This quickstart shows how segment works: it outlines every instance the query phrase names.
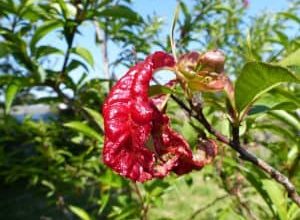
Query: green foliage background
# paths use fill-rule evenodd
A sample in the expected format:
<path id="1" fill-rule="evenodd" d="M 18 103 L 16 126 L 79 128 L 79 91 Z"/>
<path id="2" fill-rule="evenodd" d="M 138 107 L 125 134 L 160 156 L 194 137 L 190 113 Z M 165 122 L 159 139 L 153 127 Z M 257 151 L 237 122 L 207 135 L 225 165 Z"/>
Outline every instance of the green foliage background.
<path id="1" fill-rule="evenodd" d="M 162 21 L 154 15 L 146 16 L 132 10 L 130 0 L 72 0 L 68 1 L 56 0 L 37 1 L 33 0 L 0 0 L 0 92 L 1 96 L 0 133 L 0 219 L 162 219 L 276 219 L 285 220 L 300 219 L 300 210 L 288 197 L 284 189 L 255 167 L 240 160 L 235 152 L 220 143 L 220 153 L 214 163 L 201 171 L 178 177 L 173 175 L 161 180 L 155 180 L 142 184 L 135 184 L 115 174 L 101 163 L 101 152 L 103 145 L 103 122 L 101 107 L 106 96 L 118 76 L 117 72 L 135 63 L 156 48 L 171 52 L 168 37 L 161 34 Z M 219 48 L 226 53 L 226 71 L 236 83 L 236 103 L 241 115 L 250 110 L 242 124 L 242 142 L 251 151 L 288 176 L 300 192 L 299 162 L 300 158 L 300 119 L 299 115 L 300 89 L 296 83 L 300 72 L 299 48 L 300 42 L 300 0 L 292 0 L 289 8 L 274 14 L 265 12 L 251 19 L 246 15 L 247 10 L 242 1 L 236 0 L 194 0 L 191 7 L 187 7 L 187 1 L 180 2 L 180 16 L 176 25 L 175 36 L 178 53 L 195 50 L 200 51 Z M 201 94 L 204 104 L 205 115 L 220 132 L 230 137 L 225 98 L 223 94 Z M 186 115 L 175 102 L 169 101 L 168 111 L 172 119 L 173 127 L 183 134 L 193 146 L 197 143 L 198 133 L 205 132 L 200 124 Z M 74 43 L 74 37 L 87 34 L 80 28 L 86 25 L 92 26 L 95 34 L 94 47 L 98 47 L 102 56 L 103 78 L 89 78 L 97 59 L 89 49 Z M 53 114 L 37 120 L 30 113 L 20 120 L 14 114 L 14 106 L 24 106 L 43 103 L 51 108 Z M 108 60 L 108 52 L 117 46 L 120 52 L 115 60 Z M 58 41 L 44 43 L 46 37 Z M 65 49 L 56 46 L 63 41 Z M 65 108 L 57 108 L 63 104 Z M 281 86 L 273 87 L 283 82 Z"/>

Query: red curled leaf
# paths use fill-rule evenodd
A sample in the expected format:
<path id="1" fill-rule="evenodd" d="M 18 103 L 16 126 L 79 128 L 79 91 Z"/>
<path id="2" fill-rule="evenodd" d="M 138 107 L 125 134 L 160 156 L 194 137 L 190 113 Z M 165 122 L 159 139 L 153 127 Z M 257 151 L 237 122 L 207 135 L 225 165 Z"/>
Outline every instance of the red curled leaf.
<path id="1" fill-rule="evenodd" d="M 154 115 L 152 134 L 154 142 L 155 149 L 160 159 L 165 163 L 173 161 L 172 167 L 168 167 L 167 172 L 172 171 L 179 175 L 181 175 L 190 172 L 195 169 L 195 170 L 199 170 L 205 165 L 211 162 L 217 153 L 217 144 L 212 140 L 202 140 L 197 150 L 197 154 L 193 155 L 191 150 L 188 144 L 183 137 L 170 128 L 169 119 L 166 115 L 156 110 L 154 111 Z M 157 177 L 161 174 L 156 173 Z"/>
<path id="2" fill-rule="evenodd" d="M 105 140 L 103 154 L 103 162 L 120 174 L 133 180 L 143 182 L 158 176 L 160 178 L 166 176 L 171 170 L 180 175 L 195 169 L 200 169 L 206 162 L 194 160 L 192 153 L 186 141 L 178 134 L 171 129 L 169 125 L 169 119 L 165 114 L 158 110 L 154 103 L 159 102 L 159 98 L 148 99 L 149 84 L 154 71 L 159 68 L 166 67 L 174 67 L 174 61 L 171 56 L 163 52 L 156 52 L 144 61 L 131 68 L 116 84 L 112 89 L 104 104 L 103 109 L 105 132 Z"/>
<path id="3" fill-rule="evenodd" d="M 112 89 L 104 104 L 103 109 L 105 132 L 105 140 L 103 154 L 103 159 L 105 163 L 117 172 L 133 180 L 140 181 L 144 181 L 153 178 L 155 157 L 154 153 L 147 149 L 145 145 L 150 135 L 152 127 L 152 119 L 153 109 L 147 96 L 150 81 L 154 70 L 166 66 L 172 67 L 175 64 L 173 58 L 169 55 L 162 52 L 156 52 L 144 61 L 133 67 L 122 77 Z"/>

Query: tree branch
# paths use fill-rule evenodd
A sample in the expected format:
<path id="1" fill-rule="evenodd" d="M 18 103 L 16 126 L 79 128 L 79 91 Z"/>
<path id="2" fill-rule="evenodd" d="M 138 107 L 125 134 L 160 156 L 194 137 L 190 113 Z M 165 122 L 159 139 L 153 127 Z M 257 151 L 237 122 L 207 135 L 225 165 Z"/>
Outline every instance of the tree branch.
<path id="1" fill-rule="evenodd" d="M 202 110 L 202 106 L 200 102 L 194 100 L 190 101 L 191 109 L 183 102 L 178 98 L 173 95 L 171 96 L 179 106 L 183 108 L 189 115 L 193 117 L 201 123 L 206 129 L 209 133 L 215 136 L 217 140 L 229 146 L 240 154 L 240 158 L 251 163 L 267 173 L 268 174 L 285 188 L 288 193 L 288 195 L 300 208 L 300 197 L 297 192 L 295 187 L 286 176 L 261 159 L 257 157 L 253 154 L 245 149 L 240 143 L 239 130 L 239 126 L 233 126 L 232 131 L 232 140 L 230 140 L 226 137 L 214 129 L 205 117 Z"/>
<path id="2" fill-rule="evenodd" d="M 147 220 L 148 218 L 147 216 L 149 208 L 148 204 L 144 201 L 146 200 L 144 199 L 142 194 L 136 182 L 133 183 L 133 188 L 141 204 L 141 209 L 142 207 L 140 219 L 143 220 Z"/>
<path id="3" fill-rule="evenodd" d="M 103 66 L 104 78 L 106 79 L 110 79 L 111 77 L 109 72 L 109 68 L 108 51 L 107 47 L 108 39 L 107 32 L 106 28 L 103 30 L 102 31 L 97 20 L 94 20 L 94 24 L 95 28 L 97 41 L 100 43 L 101 49 L 102 60 Z"/>

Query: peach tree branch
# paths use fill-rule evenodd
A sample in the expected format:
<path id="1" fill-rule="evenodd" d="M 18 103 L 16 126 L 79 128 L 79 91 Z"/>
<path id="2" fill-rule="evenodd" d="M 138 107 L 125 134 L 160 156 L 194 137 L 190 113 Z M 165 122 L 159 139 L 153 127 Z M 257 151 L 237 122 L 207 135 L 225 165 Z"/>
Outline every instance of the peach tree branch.
<path id="1" fill-rule="evenodd" d="M 241 145 L 240 142 L 239 126 L 232 126 L 232 139 L 230 140 L 219 132 L 213 128 L 204 115 L 203 112 L 201 103 L 197 101 L 190 101 L 191 108 L 187 106 L 184 102 L 177 97 L 171 94 L 172 99 L 183 109 L 191 116 L 201 123 L 209 133 L 216 137 L 216 139 L 225 144 L 229 146 L 234 150 L 240 154 L 240 158 L 251 163 L 262 170 L 275 180 L 285 188 L 287 192 L 289 197 L 300 207 L 300 197 L 296 190 L 295 186 L 291 182 L 286 176 L 263 160 L 259 158 L 250 152 Z"/>

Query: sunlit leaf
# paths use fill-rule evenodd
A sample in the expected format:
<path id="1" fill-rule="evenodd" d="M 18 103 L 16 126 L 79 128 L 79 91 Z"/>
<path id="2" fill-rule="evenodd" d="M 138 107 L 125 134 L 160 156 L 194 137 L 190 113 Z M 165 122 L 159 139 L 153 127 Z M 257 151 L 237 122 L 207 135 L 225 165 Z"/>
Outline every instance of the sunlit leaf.
<path id="1" fill-rule="evenodd" d="M 280 188 L 278 184 L 271 180 L 264 179 L 266 180 L 262 180 L 263 186 L 263 187 L 267 192 L 272 202 L 275 207 L 276 212 L 277 212 L 280 219 L 282 220 L 286 220 L 287 218 L 287 200 L 285 195 L 284 194 L 283 189 Z"/>
<path id="2" fill-rule="evenodd" d="M 65 127 L 68 127 L 82 133 L 87 136 L 92 138 L 96 139 L 101 142 L 103 141 L 103 137 L 100 135 L 93 129 L 86 124 L 82 122 L 78 121 L 73 121 L 64 124 Z"/>
<path id="3" fill-rule="evenodd" d="M 233 14 L 234 12 L 231 7 L 227 7 L 223 5 L 217 5 L 213 8 L 217 11 L 224 11 L 230 14 Z"/>
<path id="4" fill-rule="evenodd" d="M 49 197 L 53 195 L 56 189 L 55 185 L 51 182 L 47 180 L 43 180 L 42 179 L 41 184 L 45 186 L 50 190 L 47 194 L 47 197 Z"/>
<path id="5" fill-rule="evenodd" d="M 107 193 L 102 195 L 100 200 L 101 204 L 101 206 L 98 212 L 99 214 L 103 212 L 105 208 L 108 204 L 110 199 L 110 194 L 108 191 Z"/>
<path id="6" fill-rule="evenodd" d="M 21 82 L 18 80 L 14 80 L 14 81 L 10 83 L 7 87 L 5 94 L 5 112 L 7 115 L 10 111 L 12 103 L 17 93 L 21 87 Z"/>
<path id="7" fill-rule="evenodd" d="M 292 204 L 291 205 L 288 211 L 288 220 L 294 220 L 299 219 L 300 215 L 300 208 L 294 203 Z"/>
<path id="8" fill-rule="evenodd" d="M 300 66 L 300 49 L 297 50 L 279 62 L 279 65 L 286 66 L 284 67 L 293 66 Z"/>
<path id="9" fill-rule="evenodd" d="M 71 205 L 69 205 L 69 209 L 77 216 L 82 220 L 91 220 L 91 218 L 87 212 L 83 209 L 79 207 Z"/>
<path id="10" fill-rule="evenodd" d="M 300 131 L 300 120 L 298 118 L 291 114 L 285 111 L 281 110 L 275 110 L 268 113 L 268 114 L 282 121 L 286 124 L 290 126 L 296 131 Z"/>
<path id="11" fill-rule="evenodd" d="M 278 15 L 289 19 L 293 20 L 298 23 L 300 23 L 300 18 L 299 17 L 294 15 L 294 14 L 287 12 L 282 12 L 278 13 Z"/>
<path id="12" fill-rule="evenodd" d="M 83 62 L 79 60 L 72 59 L 70 63 L 68 64 L 67 68 L 67 72 L 70 72 L 78 68 L 79 67 L 85 68 L 84 69 L 85 71 L 89 71 L 89 69 L 87 65 Z"/>
<path id="13" fill-rule="evenodd" d="M 82 58 L 92 67 L 94 66 L 94 60 L 92 55 L 89 50 L 86 49 L 81 47 L 74 47 L 76 48 L 72 48 L 71 52 L 72 52 L 78 55 Z"/>
<path id="14" fill-rule="evenodd" d="M 102 115 L 97 111 L 96 111 L 93 109 L 86 107 L 84 107 L 84 109 L 94 120 L 102 131 L 104 131 L 104 124 Z M 99 110 L 100 112 L 100 109 Z"/>
<path id="15" fill-rule="evenodd" d="M 142 20 L 141 16 L 130 8 L 126 6 L 122 5 L 117 5 L 113 6 L 107 7 L 105 9 L 97 13 L 98 16 L 108 17 L 119 18 L 124 18 L 128 19 L 132 21 L 142 21 Z"/>
<path id="16" fill-rule="evenodd" d="M 260 195 L 261 197 L 265 202 L 265 203 L 269 208 L 273 215 L 277 215 L 276 214 L 272 205 L 271 199 L 266 191 L 263 187 L 262 179 L 265 178 L 265 174 L 260 171 L 256 169 L 253 169 L 249 170 L 244 170 L 247 172 L 243 172 L 243 174 L 246 178 L 256 190 Z"/>
<path id="17" fill-rule="evenodd" d="M 45 81 L 47 76 L 47 72 L 40 66 L 38 66 L 37 73 L 38 71 L 39 80 L 40 82 L 44 82 Z"/>
<path id="18" fill-rule="evenodd" d="M 284 110 L 288 111 L 295 110 L 299 108 L 299 106 L 293 102 L 282 102 L 280 103 L 279 103 L 270 108 L 270 107 L 263 105 L 255 105 L 251 107 L 249 112 L 247 113 L 250 115 L 252 115 L 260 113 L 265 113 L 269 111 L 276 110 Z"/>
<path id="19" fill-rule="evenodd" d="M 41 46 L 36 49 L 36 58 L 42 58 L 40 57 L 46 56 L 52 54 L 58 54 L 63 55 L 64 53 L 60 49 L 50 46 Z"/>
<path id="20" fill-rule="evenodd" d="M 65 18 L 70 18 L 75 16 L 77 12 L 77 10 L 75 6 L 74 5 L 67 2 L 63 0 L 58 0 L 59 5 L 62 10 L 63 14 Z"/>
<path id="21" fill-rule="evenodd" d="M 36 44 L 45 36 L 52 31 L 58 28 L 63 26 L 63 23 L 61 21 L 57 20 L 52 20 L 54 21 L 48 21 L 46 22 L 42 25 L 38 27 L 33 36 L 30 43 L 30 47 L 32 52 L 36 51 L 35 50 Z"/>
<path id="22" fill-rule="evenodd" d="M 243 68 L 240 74 L 237 79 L 235 86 L 235 102 L 237 110 L 241 112 L 246 108 L 250 106 L 258 97 L 267 91 L 281 83 L 286 82 L 300 82 L 300 80 L 295 76 L 288 70 L 282 67 L 260 62 L 248 62 Z"/>
<path id="23" fill-rule="evenodd" d="M 279 103 L 271 108 L 273 109 L 271 110 L 295 110 L 299 108 L 300 106 L 296 104 L 293 102 L 281 102 L 283 103 Z"/>

